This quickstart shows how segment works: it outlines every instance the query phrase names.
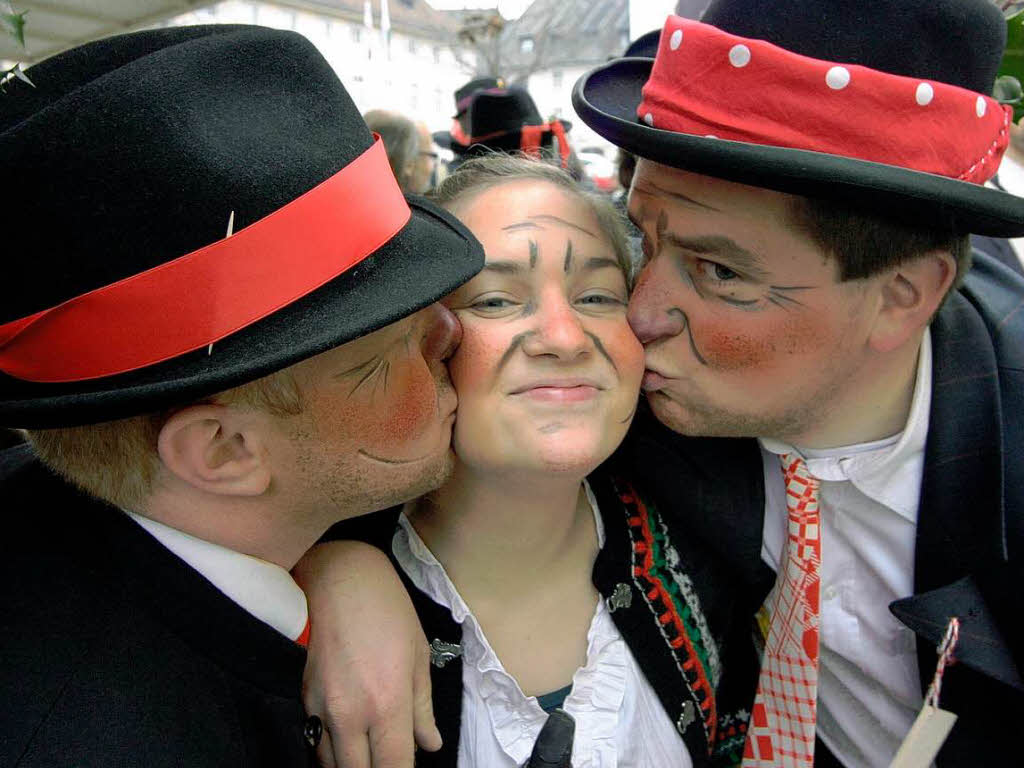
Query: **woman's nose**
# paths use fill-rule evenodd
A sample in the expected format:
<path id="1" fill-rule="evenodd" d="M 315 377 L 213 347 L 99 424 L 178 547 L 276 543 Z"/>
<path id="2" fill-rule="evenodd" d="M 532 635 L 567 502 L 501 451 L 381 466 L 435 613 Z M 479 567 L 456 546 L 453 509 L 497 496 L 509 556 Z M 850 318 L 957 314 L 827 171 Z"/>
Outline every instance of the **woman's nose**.
<path id="1" fill-rule="evenodd" d="M 535 313 L 535 332 L 525 341 L 524 350 L 529 354 L 551 354 L 568 360 L 583 354 L 588 350 L 590 342 L 579 316 L 566 298 L 560 297 L 556 299 L 549 299 L 541 302 Z"/>

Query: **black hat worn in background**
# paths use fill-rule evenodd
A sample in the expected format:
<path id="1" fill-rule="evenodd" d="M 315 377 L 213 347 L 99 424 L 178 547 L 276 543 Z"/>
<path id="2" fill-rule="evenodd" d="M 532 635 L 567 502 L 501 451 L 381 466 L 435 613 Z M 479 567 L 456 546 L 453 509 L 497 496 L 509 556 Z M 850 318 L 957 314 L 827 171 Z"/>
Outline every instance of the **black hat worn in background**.
<path id="1" fill-rule="evenodd" d="M 500 78 L 492 77 L 482 77 L 470 80 L 455 91 L 453 95 L 456 112 L 453 116 L 454 120 L 460 123 L 463 131 L 467 130 L 465 118 L 470 101 L 470 97 L 478 91 L 505 87 L 504 81 Z M 450 149 L 454 140 L 450 131 L 440 131 L 432 134 L 434 143 L 443 148 Z"/>
<path id="2" fill-rule="evenodd" d="M 795 194 L 835 199 L 927 223 L 953 222 L 958 230 L 1005 237 L 1024 234 L 1024 199 L 981 185 L 899 167 L 818 152 L 703 137 L 652 128 L 642 123 L 637 115 L 642 89 L 650 76 L 653 59 L 623 57 L 585 73 L 574 86 L 572 102 L 582 120 L 609 141 L 634 154 L 667 165 L 715 177 Z M 862 0 L 713 0 L 700 21 L 737 36 L 767 41 L 788 51 L 827 61 L 861 65 L 880 71 L 952 84 L 986 95 L 991 92 L 1006 40 L 1006 25 L 1001 13 L 989 0 L 877 0 L 866 5 Z"/>
<path id="3" fill-rule="evenodd" d="M 466 133 L 472 141 L 467 146 L 452 140 L 451 149 L 458 154 L 476 154 L 494 150 L 512 152 L 521 149 L 522 127 L 546 124 L 528 90 L 514 86 L 506 89 L 491 89 L 475 92 L 468 106 Z M 541 141 L 542 146 L 551 146 L 553 134 L 548 130 Z M 565 132 L 571 130 L 571 121 L 559 120 Z"/>
<path id="4" fill-rule="evenodd" d="M 29 69 L 34 89 L 16 80 L 0 98 L 0 166 L 18 190 L 6 200 L 0 324 L 22 318 L 172 260 L 223 238 L 231 210 L 236 232 L 275 211 L 345 168 L 372 145 L 373 139 L 336 75 L 310 42 L 298 34 L 261 28 L 218 25 L 154 30 L 106 39 L 64 52 Z M 217 342 L 211 355 L 203 349 L 127 373 L 72 383 L 32 383 L 0 373 L 0 424 L 21 427 L 69 426 L 125 417 L 194 400 L 266 375 L 387 325 L 447 294 L 483 267 L 481 246 L 455 219 L 426 201 L 408 198 L 413 216 L 396 235 L 354 268 L 285 307 Z M 152 311 L 174 315 L 174 301 Z M 289 255 L 298 263 L 303 253 Z"/>

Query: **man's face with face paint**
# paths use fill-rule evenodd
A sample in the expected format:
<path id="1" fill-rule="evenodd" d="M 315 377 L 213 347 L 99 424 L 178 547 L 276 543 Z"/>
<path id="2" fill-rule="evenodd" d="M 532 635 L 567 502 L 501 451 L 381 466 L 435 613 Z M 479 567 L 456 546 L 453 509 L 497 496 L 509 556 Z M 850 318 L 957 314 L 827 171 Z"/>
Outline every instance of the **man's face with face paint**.
<path id="1" fill-rule="evenodd" d="M 293 366 L 292 371 L 303 398 L 303 414 L 284 421 L 289 478 L 281 490 L 296 494 L 296 503 L 309 505 L 336 519 L 338 509 L 355 514 L 394 505 L 438 487 L 450 474 L 453 458 L 449 447 L 457 402 L 444 362 L 457 344 L 461 333 L 455 317 L 443 306 L 435 304 L 389 326 Z"/>
<path id="2" fill-rule="evenodd" d="M 693 174 L 640 159 L 629 198 L 629 216 L 643 232 L 645 263 L 630 302 L 629 322 L 645 346 L 647 372 L 642 386 L 658 419 L 682 434 L 772 437 L 797 442 L 824 423 L 865 359 L 875 297 L 868 281 L 838 282 L 838 265 L 789 222 L 790 195 Z"/>
<path id="3" fill-rule="evenodd" d="M 642 368 L 642 349 L 626 322 L 627 284 L 612 247 L 586 203 L 545 181 L 517 180 L 483 191 L 456 206 L 456 213 L 483 244 L 487 256 L 484 270 L 444 301 L 459 317 L 464 330 L 463 342 L 449 364 L 460 402 L 453 446 L 461 462 L 491 471 L 587 472 L 608 456 L 622 440 L 635 409 Z"/>

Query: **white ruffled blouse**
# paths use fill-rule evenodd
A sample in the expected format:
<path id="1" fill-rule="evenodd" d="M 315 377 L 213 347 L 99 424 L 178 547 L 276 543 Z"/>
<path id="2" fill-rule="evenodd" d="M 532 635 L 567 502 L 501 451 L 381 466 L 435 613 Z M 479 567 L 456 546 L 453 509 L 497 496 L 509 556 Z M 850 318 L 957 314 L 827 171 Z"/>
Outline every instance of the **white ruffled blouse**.
<path id="1" fill-rule="evenodd" d="M 562 708 L 574 717 L 576 726 L 572 757 L 573 768 L 689 768 L 693 765 L 686 747 L 619 632 L 604 602 L 599 598 L 589 630 L 586 664 L 577 670 Z M 527 761 L 547 716 L 535 697 L 525 695 L 513 677 L 504 668 L 472 614 L 445 571 L 402 513 L 393 542 L 393 551 L 400 565 L 419 589 L 451 611 L 455 621 L 462 625 L 463 675 L 462 713 L 458 759 L 458 768 L 518 768 Z M 594 511 L 599 543 L 604 546 L 604 530 L 590 487 L 585 488 Z"/>

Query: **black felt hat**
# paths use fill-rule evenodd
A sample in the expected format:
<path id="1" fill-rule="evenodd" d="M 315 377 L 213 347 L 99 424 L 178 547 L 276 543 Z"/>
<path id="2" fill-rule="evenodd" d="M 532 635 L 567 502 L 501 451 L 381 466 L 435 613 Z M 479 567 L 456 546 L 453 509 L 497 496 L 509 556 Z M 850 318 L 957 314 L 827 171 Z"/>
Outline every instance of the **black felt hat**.
<path id="1" fill-rule="evenodd" d="M 482 77 L 472 79 L 455 91 L 453 95 L 456 110 L 453 119 L 459 133 L 465 134 L 468 129 L 466 118 L 468 108 L 472 95 L 479 91 L 497 88 L 504 88 L 505 84 L 503 79 L 495 77 Z M 434 142 L 445 149 L 450 149 L 453 141 L 452 132 L 457 129 L 453 126 L 452 131 L 443 131 L 436 132 L 432 134 Z"/>
<path id="2" fill-rule="evenodd" d="M 755 70 L 760 54 L 781 53 L 809 68 L 836 62 L 839 78 L 822 80 L 819 92 L 805 94 L 810 103 L 827 102 L 830 94 L 847 86 L 852 71 L 854 84 L 867 82 L 873 74 L 900 82 L 892 88 L 910 88 L 901 112 L 869 114 L 851 108 L 836 115 L 855 132 L 872 120 L 874 139 L 881 144 L 896 138 L 925 151 L 928 139 L 897 117 L 917 109 L 937 109 L 955 91 L 967 106 L 962 124 L 952 126 L 944 138 L 956 142 L 961 128 L 970 129 L 975 98 L 979 118 L 1004 120 L 1005 112 L 981 95 L 990 94 L 1005 43 L 1006 27 L 1001 12 L 987 0 L 743 0 L 713 0 L 699 24 L 671 16 L 661 36 L 657 59 L 622 58 L 585 73 L 574 86 L 573 105 L 583 121 L 611 142 L 642 157 L 685 170 L 770 189 L 848 202 L 928 225 L 949 226 L 950 220 L 958 231 L 1005 236 L 1024 235 L 1024 199 L 964 179 L 987 162 L 991 173 L 1006 142 L 1006 126 L 961 174 L 924 170 L 909 163 L 881 161 L 807 146 L 802 139 L 771 141 L 723 137 L 719 126 L 760 120 L 735 104 L 749 94 L 741 87 L 721 87 L 703 101 L 705 130 L 675 129 L 646 112 L 642 121 L 637 109 L 652 92 L 643 88 L 663 63 L 670 68 L 672 58 L 689 50 L 690 32 L 720 34 L 726 45 L 746 39 L 729 51 L 737 81 Z M 813 133 L 812 117 L 792 110 L 779 119 L 778 134 Z M 675 92 L 683 99 L 705 73 L 705 60 L 691 62 L 688 75 L 675 84 Z M 669 88 L 655 95 L 666 102 Z"/>
<path id="3" fill-rule="evenodd" d="M 531 126 L 546 126 L 541 135 L 541 146 L 552 146 L 557 127 L 543 119 L 531 95 L 522 87 L 511 87 L 477 91 L 471 97 L 467 108 L 466 123 L 467 142 L 463 143 L 453 140 L 450 148 L 458 154 L 471 155 L 496 150 L 509 152 L 523 149 L 523 128 Z M 571 129 L 571 121 L 557 120 L 563 134 Z"/>
<path id="4" fill-rule="evenodd" d="M 35 89 L 15 81 L 0 98 L 0 165 L 18 192 L 7 197 L 0 327 L 0 424 L 21 427 L 69 426 L 125 417 L 191 401 L 266 375 L 380 328 L 444 296 L 483 267 L 480 244 L 454 218 L 426 201 L 402 197 L 378 155 L 381 150 L 339 80 L 312 44 L 298 34 L 255 27 L 209 26 L 161 29 L 106 39 L 64 52 L 29 69 Z M 381 213 L 352 219 L 362 195 L 383 201 Z M 232 215 L 234 235 L 225 238 Z"/>

